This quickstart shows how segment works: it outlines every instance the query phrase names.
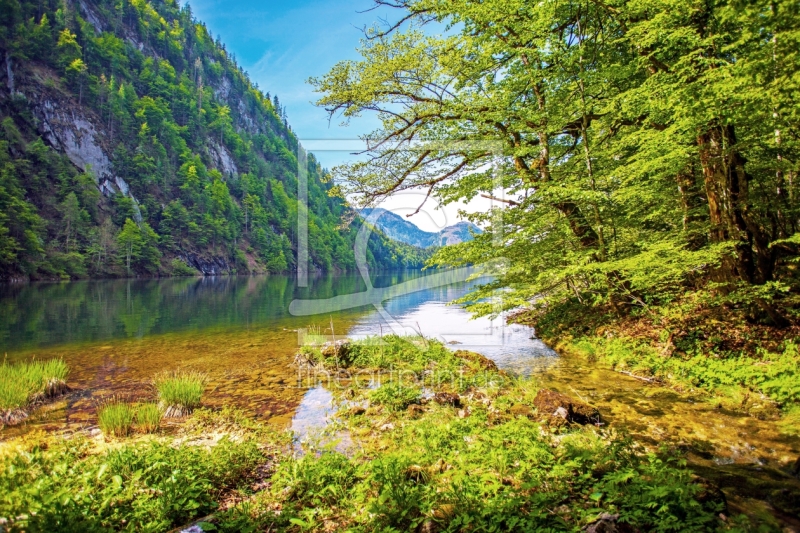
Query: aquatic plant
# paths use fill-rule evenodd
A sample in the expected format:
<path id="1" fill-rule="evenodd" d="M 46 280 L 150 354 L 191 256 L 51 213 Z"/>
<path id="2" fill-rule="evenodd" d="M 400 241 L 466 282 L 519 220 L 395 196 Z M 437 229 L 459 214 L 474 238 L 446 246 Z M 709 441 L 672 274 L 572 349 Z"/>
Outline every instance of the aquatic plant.
<path id="1" fill-rule="evenodd" d="M 135 405 L 135 418 L 137 429 L 144 433 L 154 433 L 159 429 L 163 414 L 161 407 L 157 403 L 148 402 Z"/>
<path id="2" fill-rule="evenodd" d="M 158 375 L 153 381 L 158 393 L 159 404 L 164 410 L 164 417 L 180 417 L 189 414 L 196 408 L 200 406 L 207 379 L 205 374 L 189 370 L 180 370 Z"/>
<path id="3" fill-rule="evenodd" d="M 100 428 L 105 435 L 119 438 L 128 436 L 131 432 L 136 412 L 133 405 L 119 399 L 114 398 L 102 403 L 98 409 L 98 424 Z"/>
<path id="4" fill-rule="evenodd" d="M 36 402 L 62 394 L 67 390 L 66 381 L 69 371 L 68 365 L 61 359 L 52 359 L 45 361 L 35 361 L 10 364 L 4 361 L 0 367 L 0 423 L 7 424 L 12 424 L 24 419 L 27 415 L 26 409 Z"/>

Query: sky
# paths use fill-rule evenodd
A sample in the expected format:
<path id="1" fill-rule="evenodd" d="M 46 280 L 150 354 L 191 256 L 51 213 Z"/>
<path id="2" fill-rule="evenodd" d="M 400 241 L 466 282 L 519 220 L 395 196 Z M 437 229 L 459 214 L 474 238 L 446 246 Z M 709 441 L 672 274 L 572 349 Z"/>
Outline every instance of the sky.
<path id="1" fill-rule="evenodd" d="M 277 96 L 287 112 L 289 123 L 303 144 L 309 147 L 324 167 L 329 168 L 354 158 L 348 151 L 320 150 L 324 140 L 353 140 L 377 127 L 379 123 L 373 115 L 352 120 L 348 126 L 341 125 L 341 117 L 329 121 L 326 111 L 312 104 L 318 96 L 307 82 L 308 78 L 322 76 L 339 61 L 360 58 L 357 49 L 363 36 L 362 28 L 398 19 L 397 10 L 386 8 L 372 10 L 373 0 L 189 0 L 195 17 L 204 22 L 214 37 L 218 36 L 261 90 Z M 489 208 L 488 201 L 475 201 L 469 205 L 452 204 L 439 209 L 430 199 L 422 213 L 406 219 L 427 231 L 437 231 L 458 221 L 457 210 L 477 211 Z M 402 215 L 413 213 L 424 197 L 424 192 L 397 195 L 380 206 Z"/>

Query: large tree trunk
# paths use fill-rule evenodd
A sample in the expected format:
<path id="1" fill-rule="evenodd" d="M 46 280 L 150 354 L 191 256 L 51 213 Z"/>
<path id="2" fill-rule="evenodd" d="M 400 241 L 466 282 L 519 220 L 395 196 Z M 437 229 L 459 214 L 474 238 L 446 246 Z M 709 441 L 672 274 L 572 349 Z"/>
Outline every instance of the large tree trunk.
<path id="1" fill-rule="evenodd" d="M 698 137 L 700 162 L 702 169 L 711 225 L 710 240 L 715 243 L 732 242 L 735 248 L 735 257 L 727 257 L 715 275 L 720 281 L 731 281 L 741 280 L 750 283 L 756 282 L 756 268 L 752 245 L 753 237 L 745 221 L 748 187 L 743 158 L 731 147 L 736 143 L 732 126 L 713 126 Z"/>
<path id="2" fill-rule="evenodd" d="M 713 275 L 718 281 L 729 282 L 743 281 L 749 284 L 760 285 L 772 280 L 776 261 L 776 253 L 770 246 L 770 236 L 758 222 L 750 210 L 748 192 L 750 178 L 745 169 L 746 159 L 737 151 L 734 127 L 716 125 L 697 137 L 711 224 L 710 237 L 713 243 L 731 242 L 735 248 L 735 255 L 727 257 Z M 770 302 L 760 299 L 755 301 L 777 326 L 783 327 L 790 324 Z"/>

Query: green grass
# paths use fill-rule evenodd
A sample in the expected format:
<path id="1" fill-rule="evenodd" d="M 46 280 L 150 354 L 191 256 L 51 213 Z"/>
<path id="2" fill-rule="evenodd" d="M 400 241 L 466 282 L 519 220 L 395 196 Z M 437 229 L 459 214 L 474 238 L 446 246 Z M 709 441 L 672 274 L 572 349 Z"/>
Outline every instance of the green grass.
<path id="1" fill-rule="evenodd" d="M 112 399 L 98 408 L 98 425 L 105 435 L 119 438 L 128 436 L 131 432 L 133 425 L 134 418 L 136 413 L 134 407 L 130 404 L 120 400 Z"/>
<path id="2" fill-rule="evenodd" d="M 195 371 L 182 370 L 156 376 L 154 383 L 158 393 L 158 399 L 165 412 L 165 416 L 172 417 L 178 417 L 188 414 L 201 405 L 201 401 L 207 379 L 205 375 Z"/>
<path id="3" fill-rule="evenodd" d="M 54 396 L 64 391 L 66 387 L 66 381 L 69 371 L 68 365 L 61 359 L 53 359 L 46 361 L 35 361 L 12 364 L 4 362 L 0 366 L 0 411 L 6 411 L 24 409 L 34 402 L 41 399 Z"/>
<path id="4" fill-rule="evenodd" d="M 147 433 L 154 433 L 159 429 L 163 415 L 163 412 L 157 403 L 140 403 L 135 406 L 135 420 L 137 428 L 140 432 Z"/>

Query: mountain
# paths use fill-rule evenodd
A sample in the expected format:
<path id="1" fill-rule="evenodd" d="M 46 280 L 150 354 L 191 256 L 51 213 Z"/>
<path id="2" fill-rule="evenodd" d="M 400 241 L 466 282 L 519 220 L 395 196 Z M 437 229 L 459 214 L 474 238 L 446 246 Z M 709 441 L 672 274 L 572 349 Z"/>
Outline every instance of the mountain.
<path id="1" fill-rule="evenodd" d="M 473 223 L 461 221 L 438 232 L 426 232 L 397 214 L 381 208 L 360 210 L 363 217 L 368 217 L 373 213 L 380 213 L 378 218 L 375 222 L 375 226 L 389 238 L 419 248 L 428 248 L 456 244 L 472 240 L 474 233 L 479 235 L 483 231 Z"/>
<path id="2" fill-rule="evenodd" d="M 213 40 L 206 27 L 175 0 L 0 0 L 0 279 L 31 279 L 203 273 L 207 274 L 290 271 L 297 260 L 298 144 L 278 97 L 260 92 L 221 42 Z M 340 228 L 347 207 L 343 200 L 329 195 L 330 187 L 313 155 L 308 155 L 308 239 L 313 270 L 345 270 L 355 268 L 352 248 L 357 228 Z M 368 261 L 378 269 L 421 265 L 418 252 L 375 233 L 369 243 Z"/>

